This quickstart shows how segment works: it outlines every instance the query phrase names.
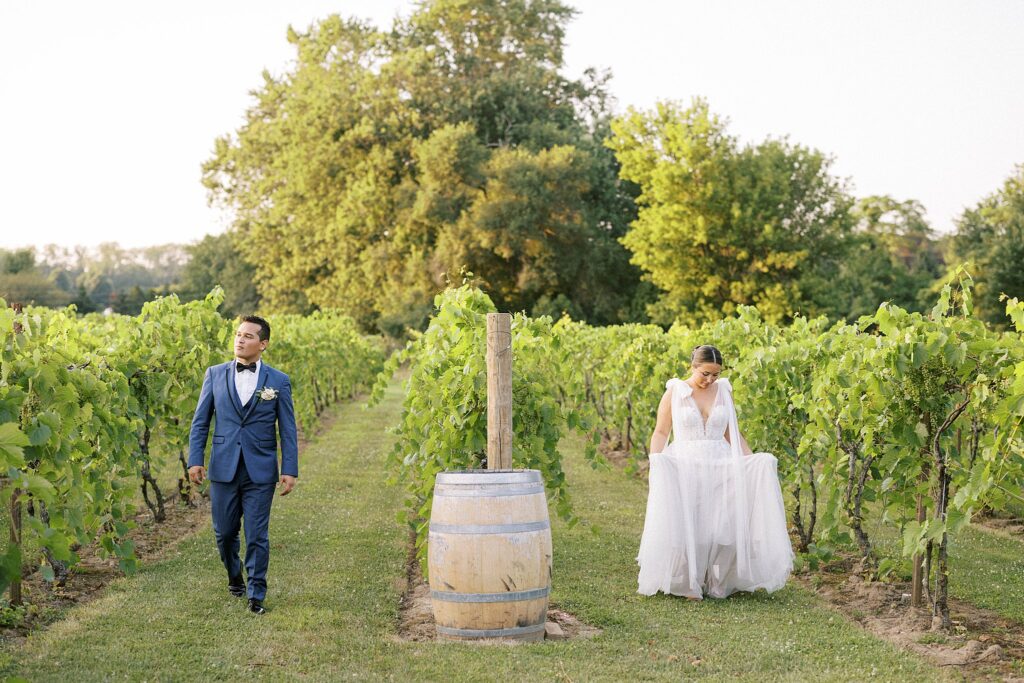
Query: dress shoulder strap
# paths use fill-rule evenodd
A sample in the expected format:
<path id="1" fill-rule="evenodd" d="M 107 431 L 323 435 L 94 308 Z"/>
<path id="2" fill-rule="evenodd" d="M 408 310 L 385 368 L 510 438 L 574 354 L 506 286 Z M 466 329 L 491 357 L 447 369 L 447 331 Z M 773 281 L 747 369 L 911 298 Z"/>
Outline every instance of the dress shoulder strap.
<path id="1" fill-rule="evenodd" d="M 685 398 L 691 394 L 692 390 L 689 385 L 685 381 L 678 378 L 671 378 L 666 383 L 666 389 L 672 390 L 673 395 L 677 395 L 681 398 Z"/>

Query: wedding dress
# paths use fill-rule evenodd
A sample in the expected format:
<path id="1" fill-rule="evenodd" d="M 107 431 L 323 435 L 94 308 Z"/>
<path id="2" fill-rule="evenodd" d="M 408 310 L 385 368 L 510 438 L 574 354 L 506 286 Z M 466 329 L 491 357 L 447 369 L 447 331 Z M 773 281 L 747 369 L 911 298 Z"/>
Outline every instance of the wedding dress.
<path id="1" fill-rule="evenodd" d="M 638 592 L 648 596 L 658 592 L 695 598 L 710 597 L 723 598 L 736 591 L 752 591 L 763 588 L 770 593 L 783 587 L 792 568 L 793 554 L 788 534 L 776 458 L 768 452 L 742 456 L 731 386 L 726 378 L 717 379 L 715 401 L 705 422 L 688 383 L 674 377 L 665 386 L 671 390 L 672 440 L 661 452 L 650 454 L 649 492 L 645 523 L 637 560 L 640 566 Z"/>

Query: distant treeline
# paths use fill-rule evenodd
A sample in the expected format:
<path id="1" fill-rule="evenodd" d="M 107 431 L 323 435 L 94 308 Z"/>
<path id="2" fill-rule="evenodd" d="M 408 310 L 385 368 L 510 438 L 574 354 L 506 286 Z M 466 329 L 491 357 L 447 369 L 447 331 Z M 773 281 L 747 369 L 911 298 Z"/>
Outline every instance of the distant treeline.
<path id="1" fill-rule="evenodd" d="M 40 249 L 30 248 L 0 251 L 0 297 L 10 302 L 56 307 L 74 304 L 80 314 L 107 311 L 128 315 L 137 315 L 145 302 L 165 294 L 176 293 L 184 301 L 203 299 L 218 283 L 224 287 L 227 296 L 220 310 L 230 315 L 254 311 L 260 304 L 253 278 L 245 273 L 249 268 L 231 246 L 231 235 L 208 236 L 192 245 L 171 244 L 131 249 L 121 247 L 115 243 L 105 243 L 93 248 L 48 245 Z"/>

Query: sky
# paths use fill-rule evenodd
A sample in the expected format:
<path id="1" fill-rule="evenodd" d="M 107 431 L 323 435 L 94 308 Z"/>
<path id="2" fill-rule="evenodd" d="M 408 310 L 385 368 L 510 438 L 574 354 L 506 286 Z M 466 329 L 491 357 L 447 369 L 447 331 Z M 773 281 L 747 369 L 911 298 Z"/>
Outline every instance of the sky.
<path id="1" fill-rule="evenodd" d="M 701 95 L 742 142 L 758 143 L 771 135 L 819 149 L 834 158 L 833 173 L 847 179 L 856 196 L 883 194 L 921 201 L 934 228 L 946 233 L 962 211 L 998 189 L 1024 157 L 1024 0 L 714 0 L 568 0 L 579 12 L 567 28 L 566 75 L 577 76 L 590 66 L 610 70 L 617 111 L 652 108 L 660 99 L 688 102 Z M 231 216 L 209 206 L 200 179 L 202 162 L 211 156 L 215 138 L 238 129 L 265 68 L 279 75 L 287 70 L 294 54 L 285 37 L 288 24 L 301 29 L 332 13 L 360 17 L 386 28 L 396 15 L 408 15 L 417 3 L 395 0 L 177 0 L 171 4 L 121 0 L 0 0 L 0 247 L 91 245 L 114 240 L 127 247 L 194 241 L 226 229 Z"/>

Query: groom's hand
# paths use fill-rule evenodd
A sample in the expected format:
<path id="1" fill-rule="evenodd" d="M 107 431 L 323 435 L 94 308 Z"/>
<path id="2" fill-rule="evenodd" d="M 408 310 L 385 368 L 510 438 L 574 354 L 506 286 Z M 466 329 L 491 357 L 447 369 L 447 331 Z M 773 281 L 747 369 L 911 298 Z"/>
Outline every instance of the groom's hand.
<path id="1" fill-rule="evenodd" d="M 203 466 L 193 466 L 188 469 L 190 481 L 198 485 L 202 483 L 206 476 L 206 468 Z"/>
<path id="2" fill-rule="evenodd" d="M 290 475 L 281 475 L 279 485 L 281 488 L 280 496 L 284 496 L 291 492 L 295 485 L 297 478 Z"/>

